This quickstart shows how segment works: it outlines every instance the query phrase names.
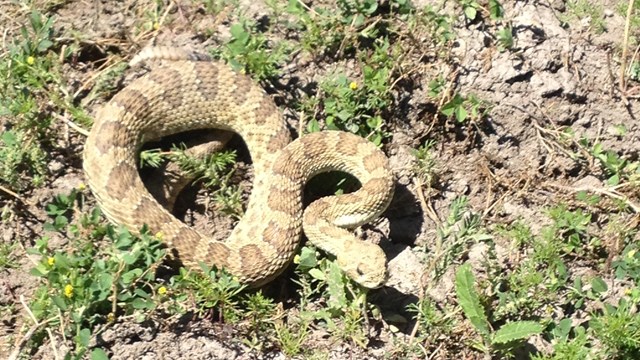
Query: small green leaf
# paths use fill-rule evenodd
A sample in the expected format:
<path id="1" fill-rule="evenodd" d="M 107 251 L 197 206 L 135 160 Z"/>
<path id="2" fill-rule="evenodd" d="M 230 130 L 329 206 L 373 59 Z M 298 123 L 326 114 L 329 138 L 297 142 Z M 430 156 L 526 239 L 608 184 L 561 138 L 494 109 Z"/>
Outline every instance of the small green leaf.
<path id="1" fill-rule="evenodd" d="M 42 39 L 38 44 L 37 51 L 39 52 L 43 52 L 53 46 L 53 42 L 47 39 Z"/>
<path id="2" fill-rule="evenodd" d="M 329 306 L 333 309 L 338 311 L 342 311 L 347 305 L 347 298 L 345 290 L 345 283 L 344 276 L 342 271 L 335 262 L 329 262 L 327 281 L 329 298 L 327 302 Z"/>
<path id="3" fill-rule="evenodd" d="M 301 250 L 298 260 L 298 264 L 300 268 L 307 269 L 311 269 L 317 266 L 318 263 L 315 250 L 311 248 L 305 246 Z"/>
<path id="4" fill-rule="evenodd" d="M 463 106 L 459 106 L 456 110 L 455 115 L 456 113 L 456 118 L 458 122 L 464 122 L 466 119 L 468 115 L 468 113 L 464 107 Z"/>
<path id="5" fill-rule="evenodd" d="M 597 293 L 603 293 L 607 291 L 608 287 L 606 283 L 600 277 L 596 277 L 591 280 L 591 285 L 593 290 Z"/>
<path id="6" fill-rule="evenodd" d="M 504 10 L 501 4 L 496 0 L 489 0 L 489 6 L 490 18 L 493 20 L 497 20 L 501 19 L 504 15 Z"/>
<path id="7" fill-rule="evenodd" d="M 126 284 L 130 284 L 134 281 L 133 280 L 140 276 L 142 274 L 143 270 L 139 268 L 135 268 L 127 272 L 122 275 L 122 281 Z"/>
<path id="8" fill-rule="evenodd" d="M 320 127 L 318 121 L 314 118 L 310 120 L 307 126 L 307 131 L 310 133 L 316 132 L 320 131 Z"/>
<path id="9" fill-rule="evenodd" d="M 38 277 L 42 277 L 47 276 L 45 275 L 49 273 L 49 271 L 45 266 L 45 265 L 41 263 L 36 266 L 36 267 L 31 269 L 30 272 L 30 274 Z"/>
<path id="10" fill-rule="evenodd" d="M 109 289 L 112 287 L 113 283 L 113 277 L 111 274 L 107 273 L 100 273 L 98 276 L 98 280 L 97 282 L 99 285 L 101 289 Z"/>
<path id="11" fill-rule="evenodd" d="M 134 290 L 134 294 L 141 298 L 146 299 L 150 298 L 150 294 L 148 293 L 144 290 L 140 288 L 137 288 Z"/>
<path id="12" fill-rule="evenodd" d="M 42 27 L 42 19 L 41 14 L 37 11 L 32 11 L 30 15 L 30 20 L 32 28 L 36 31 L 39 31 Z"/>
<path id="13" fill-rule="evenodd" d="M 132 302 L 132 306 L 136 309 L 153 309 L 154 305 L 152 301 L 145 300 L 140 298 L 135 298 Z"/>
<path id="14" fill-rule="evenodd" d="M 242 42 L 245 42 L 249 35 L 245 30 L 242 24 L 236 23 L 237 24 L 233 24 L 230 28 L 230 32 L 233 38 L 238 40 Z"/>
<path id="15" fill-rule="evenodd" d="M 55 296 L 51 298 L 54 304 L 63 311 L 66 311 L 68 307 L 65 301 L 62 297 L 58 296 Z"/>
<path id="16" fill-rule="evenodd" d="M 517 321 L 506 324 L 496 331 L 492 339 L 492 344 L 503 344 L 518 340 L 523 340 L 540 333 L 544 330 L 544 326 L 534 321 Z"/>
<path id="17" fill-rule="evenodd" d="M 80 330 L 76 337 L 76 341 L 83 347 L 87 347 L 89 344 L 91 337 L 91 331 L 86 328 L 82 328 L 84 329 Z"/>
<path id="18" fill-rule="evenodd" d="M 464 11 L 465 15 L 469 20 L 473 20 L 475 19 L 477 14 L 477 10 L 473 7 L 471 6 L 467 6 L 469 7 L 465 7 Z"/>
<path id="19" fill-rule="evenodd" d="M 564 318 L 558 322 L 556 326 L 552 331 L 553 336 L 556 338 L 565 339 L 568 337 L 572 327 L 572 320 L 569 318 Z"/>
<path id="20" fill-rule="evenodd" d="M 91 360 L 109 360 L 109 358 L 104 350 L 100 348 L 94 348 L 91 353 Z"/>
<path id="21" fill-rule="evenodd" d="M 7 131 L 3 133 L 1 138 L 5 145 L 9 146 L 13 146 L 17 144 L 17 139 L 14 133 L 10 131 Z"/>
<path id="22" fill-rule="evenodd" d="M 488 336 L 490 332 L 488 325 L 488 321 L 475 289 L 475 279 L 469 264 L 465 263 L 457 270 L 455 278 L 456 290 L 458 301 L 466 316 L 481 335 Z"/>
<path id="23" fill-rule="evenodd" d="M 314 268 L 309 270 L 309 275 L 313 277 L 314 279 L 323 281 L 326 280 L 325 274 L 320 270 L 316 268 Z"/>

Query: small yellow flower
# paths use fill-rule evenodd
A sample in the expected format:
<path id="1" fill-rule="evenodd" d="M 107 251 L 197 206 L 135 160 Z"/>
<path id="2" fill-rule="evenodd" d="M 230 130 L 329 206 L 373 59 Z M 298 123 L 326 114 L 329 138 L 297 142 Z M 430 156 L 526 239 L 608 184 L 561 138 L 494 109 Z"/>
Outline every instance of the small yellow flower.
<path id="1" fill-rule="evenodd" d="M 352 82 L 351 82 L 349 86 L 351 90 L 356 90 L 358 88 L 358 84 L 354 81 Z"/>
<path id="2" fill-rule="evenodd" d="M 628 250 L 627 257 L 630 259 L 634 258 L 635 254 L 636 254 L 636 250 L 634 249 L 633 249 L 629 251 Z"/>
<path id="3" fill-rule="evenodd" d="M 53 257 L 48 257 L 47 262 L 47 263 L 49 266 L 53 266 L 55 263 L 55 258 Z"/>
<path id="4" fill-rule="evenodd" d="M 160 28 L 160 24 L 158 22 L 154 22 L 153 24 L 153 28 L 154 30 L 158 30 Z"/>
<path id="5" fill-rule="evenodd" d="M 158 294 L 162 296 L 166 294 L 167 292 L 167 290 L 165 286 L 162 286 L 158 288 Z"/>
<path id="6" fill-rule="evenodd" d="M 113 323 L 115 320 L 115 314 L 112 312 L 110 312 L 107 316 L 107 321 L 111 323 Z"/>
<path id="7" fill-rule="evenodd" d="M 64 294 L 67 298 L 71 298 L 73 295 L 74 289 L 72 285 L 70 284 L 66 284 L 64 290 Z"/>
<path id="8" fill-rule="evenodd" d="M 162 240 L 164 236 L 164 233 L 161 231 L 160 231 L 155 234 L 155 238 L 159 240 Z"/>
<path id="9" fill-rule="evenodd" d="M 30 57 L 27 57 L 26 61 L 28 65 L 33 65 L 35 62 L 35 58 L 32 56 L 28 56 Z"/>
<path id="10" fill-rule="evenodd" d="M 629 288 L 624 288 L 624 294 L 628 296 L 632 294 L 633 293 L 631 289 Z"/>
<path id="11" fill-rule="evenodd" d="M 80 191 L 84 191 L 86 188 L 86 184 L 82 183 L 80 183 L 79 185 L 78 183 L 77 189 Z"/>

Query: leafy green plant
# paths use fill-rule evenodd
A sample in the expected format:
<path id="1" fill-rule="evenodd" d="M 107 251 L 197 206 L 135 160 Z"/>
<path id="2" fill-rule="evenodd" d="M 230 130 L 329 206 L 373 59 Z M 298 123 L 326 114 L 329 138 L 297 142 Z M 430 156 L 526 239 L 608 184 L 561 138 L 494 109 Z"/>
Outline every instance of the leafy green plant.
<path id="1" fill-rule="evenodd" d="M 602 278 L 598 277 L 592 278 L 590 282 L 590 287 L 586 290 L 583 289 L 583 281 L 582 277 L 577 277 L 574 279 L 574 283 L 572 287 L 569 287 L 570 293 L 569 297 L 574 300 L 572 305 L 577 309 L 583 308 L 582 307 L 587 300 L 598 301 L 602 300 L 604 295 L 608 289 L 608 287 Z"/>
<path id="2" fill-rule="evenodd" d="M 312 9 L 307 8 L 297 0 L 288 0 L 287 12 L 297 19 L 289 25 L 292 29 L 299 31 L 302 35 L 300 39 L 300 45 L 302 49 L 311 54 L 319 55 L 323 52 L 331 53 L 336 52 L 345 36 L 344 25 L 339 15 L 333 14 L 327 9 L 320 7 L 316 7 Z"/>
<path id="3" fill-rule="evenodd" d="M 8 47 L 8 51 L 0 62 L 0 76 L 4 79 L 0 87 L 0 116 L 10 116 L 13 120 L 9 129 L 0 134 L 0 141 L 4 144 L 0 149 L 0 180 L 17 190 L 23 190 L 29 182 L 37 186 L 42 185 L 46 174 L 46 153 L 40 144 L 46 141 L 51 119 L 43 110 L 41 99 L 47 90 L 48 84 L 56 82 L 57 73 L 53 70 L 54 60 L 47 53 L 54 43 L 51 41 L 53 18 L 48 18 L 35 11 L 29 16 L 29 26 L 21 26 L 20 33 Z"/>
<path id="4" fill-rule="evenodd" d="M 612 186 L 618 185 L 622 182 L 628 181 L 633 182 L 640 182 L 640 162 L 630 162 L 623 158 L 613 151 L 607 151 L 603 149 L 602 144 L 596 142 L 591 149 L 591 153 L 595 158 L 599 160 L 605 171 L 609 177 L 608 184 Z"/>
<path id="5" fill-rule="evenodd" d="M 154 1 L 145 4 L 149 7 L 144 8 L 143 15 L 142 23 L 140 27 L 136 28 L 136 32 L 139 34 L 142 34 L 146 32 L 158 31 L 165 19 L 166 13 L 165 13 L 167 5 L 161 1 Z"/>
<path id="6" fill-rule="evenodd" d="M 476 346 L 486 353 L 492 353 L 500 346 L 510 345 L 527 339 L 532 336 L 540 333 L 544 330 L 544 326 L 534 321 L 519 321 L 509 322 L 500 327 L 497 331 L 493 331 L 475 288 L 475 278 L 468 263 L 461 265 L 456 273 L 456 292 L 459 304 L 467 318 L 482 338 L 483 343 L 477 343 Z"/>
<path id="7" fill-rule="evenodd" d="M 452 335 L 457 324 L 455 315 L 456 309 L 448 305 L 442 307 L 435 301 L 425 296 L 416 303 L 412 303 L 407 308 L 407 313 L 414 314 L 413 318 L 416 322 L 416 328 L 415 339 L 409 344 L 402 342 L 397 350 L 405 354 L 426 355 L 424 349 L 438 343 L 440 339 L 445 338 Z"/>
<path id="8" fill-rule="evenodd" d="M 443 104 L 438 111 L 448 118 L 454 117 L 460 123 L 470 119 L 473 121 L 478 121 L 485 116 L 491 111 L 492 105 L 488 102 L 480 99 L 472 93 L 465 97 L 458 93 L 451 94 L 450 88 L 448 89 L 445 79 L 439 76 L 430 81 L 428 87 L 428 93 L 430 98 L 438 99 Z"/>
<path id="9" fill-rule="evenodd" d="M 470 20 L 475 20 L 478 12 L 481 7 L 479 3 L 475 0 L 459 0 L 459 2 L 462 7 L 464 15 Z"/>
<path id="10" fill-rule="evenodd" d="M 325 116 L 324 127 L 329 130 L 339 130 L 348 131 L 368 138 L 379 145 L 387 133 L 383 130 L 384 122 L 381 116 L 374 114 L 384 100 L 370 93 L 365 86 L 360 86 L 357 82 L 350 80 L 343 74 L 338 74 L 323 81 L 320 85 L 323 96 L 322 103 Z M 314 132 L 321 130 L 320 124 L 315 117 L 308 122 L 307 131 Z M 319 105 L 318 99 L 314 99 L 303 104 L 303 108 L 311 109 Z"/>
<path id="11" fill-rule="evenodd" d="M 566 253 L 566 245 L 562 237 L 558 235 L 561 230 L 554 224 L 541 229 L 540 233 L 534 236 L 530 228 L 522 221 L 517 221 L 510 226 L 498 229 L 500 234 L 511 239 L 513 244 L 518 248 L 528 249 L 528 256 L 514 266 L 511 270 L 506 272 L 501 270 L 495 272 L 489 281 L 490 285 L 498 299 L 498 303 L 494 308 L 492 315 L 493 321 L 513 319 L 529 318 L 546 311 L 548 305 L 554 303 L 563 297 L 559 294 L 565 287 L 569 279 L 569 274 L 563 258 Z M 531 289 L 536 289 L 532 296 Z"/>
<path id="12" fill-rule="evenodd" d="M 289 25 L 301 33 L 300 44 L 304 50 L 314 55 L 323 55 L 339 54 L 359 48 L 360 40 L 372 40 L 379 39 L 386 28 L 387 21 L 379 21 L 380 17 L 375 17 L 379 15 L 384 18 L 385 14 L 378 14 L 380 10 L 379 2 L 375 0 L 338 0 L 335 7 L 315 6 L 311 8 L 296 0 L 289 0 L 287 9 L 288 13 L 296 17 L 296 21 Z M 390 13 L 402 16 L 412 13 L 414 9 L 408 0 L 394 0 L 388 2 Z"/>
<path id="13" fill-rule="evenodd" d="M 345 24 L 351 24 L 356 27 L 362 26 L 364 23 L 366 18 L 374 14 L 378 8 L 378 0 L 337 0 L 337 4 L 340 10 L 341 10 L 342 20 Z"/>
<path id="14" fill-rule="evenodd" d="M 591 236 L 587 230 L 587 226 L 591 223 L 591 214 L 587 213 L 581 209 L 577 209 L 573 211 L 569 210 L 563 205 L 559 205 L 552 208 L 548 211 L 550 217 L 554 222 L 556 233 L 565 240 L 564 250 L 567 254 L 576 253 L 582 255 L 586 254 L 588 250 L 593 251 L 601 246 L 601 241 L 597 238 Z"/>
<path id="15" fill-rule="evenodd" d="M 501 4 L 496 0 L 488 0 L 488 5 L 490 16 L 492 20 L 498 20 L 503 18 L 504 14 L 504 10 Z"/>
<path id="16" fill-rule="evenodd" d="M 462 196 L 454 199 L 449 208 L 449 213 L 447 217 L 437 229 L 436 245 L 432 247 L 426 247 L 420 250 L 425 259 L 424 260 L 431 277 L 431 281 L 435 282 L 439 281 L 449 266 L 453 264 L 460 256 L 468 245 L 481 241 L 490 240 L 491 236 L 484 232 L 482 228 L 479 215 L 469 210 L 468 198 Z"/>
<path id="17" fill-rule="evenodd" d="M 324 116 L 324 125 L 327 129 L 348 131 L 367 138 L 376 144 L 380 144 L 389 134 L 385 129 L 385 123 L 382 116 L 392 103 L 392 98 L 390 93 L 394 62 L 398 55 L 396 49 L 391 49 L 387 38 L 375 41 L 374 50 L 364 58 L 362 67 L 363 79 L 361 83 L 355 81 L 340 73 L 334 74 L 323 80 L 320 84 L 320 92 L 316 98 L 309 98 L 301 103 L 302 110 L 313 115 L 307 126 L 307 131 L 312 132 L 319 131 L 321 127 L 315 115 L 321 106 Z"/>
<path id="18" fill-rule="evenodd" d="M 637 303 L 621 298 L 617 306 L 609 304 L 605 304 L 601 314 L 595 315 L 589 323 L 591 329 L 595 338 L 599 339 L 604 346 L 604 353 L 606 358 L 621 359 L 632 359 L 640 356 L 640 317 L 636 309 Z"/>
<path id="19" fill-rule="evenodd" d="M 425 27 L 427 32 L 430 36 L 431 42 L 435 44 L 440 56 L 445 57 L 449 56 L 449 46 L 456 39 L 456 34 L 453 26 L 454 18 L 428 4 L 416 17 L 416 23 L 420 26 Z"/>
<path id="20" fill-rule="evenodd" d="M 277 77 L 279 74 L 279 67 L 284 61 L 288 52 L 287 46 L 287 42 L 279 42 L 272 50 L 266 37 L 262 34 L 257 32 L 255 24 L 246 20 L 232 25 L 230 29 L 231 37 L 224 47 L 221 51 L 214 52 L 213 56 L 223 58 L 236 70 L 245 72 L 251 75 L 258 80 L 262 80 Z"/>
<path id="21" fill-rule="evenodd" d="M 440 108 L 440 112 L 444 115 L 448 117 L 454 116 L 457 121 L 461 123 L 468 119 L 476 122 L 489 113 L 491 108 L 491 104 L 471 94 L 465 97 L 457 93 L 456 92 L 451 99 Z"/>
<path id="22" fill-rule="evenodd" d="M 571 323 L 571 319 L 565 318 L 555 324 L 551 333 L 553 337 L 553 353 L 548 355 L 540 354 L 533 354 L 532 360 L 579 360 L 593 358 L 597 358 L 593 353 L 588 339 L 587 332 L 584 327 L 580 326 L 572 328 Z M 570 336 L 572 332 L 574 336 Z"/>
<path id="23" fill-rule="evenodd" d="M 17 243 L 0 243 L 0 270 L 5 269 L 13 268 L 17 267 L 18 263 L 17 258 L 15 254 L 15 251 L 17 247 Z"/>
<path id="24" fill-rule="evenodd" d="M 301 302 L 301 308 L 304 313 L 303 317 L 308 317 L 319 322 L 332 334 L 342 340 L 348 340 L 365 348 L 368 340 L 362 325 L 366 320 L 365 312 L 369 310 L 366 298 L 366 291 L 352 281 L 344 274 L 335 261 L 331 261 L 326 258 L 319 259 L 315 249 L 308 247 L 303 247 L 299 255 L 295 257 L 296 271 L 299 275 L 298 283 L 301 287 L 300 291 L 302 298 L 307 300 Z M 316 295 L 325 301 L 322 309 L 313 311 L 306 309 L 307 301 Z"/>
<path id="25" fill-rule="evenodd" d="M 523 246 L 532 244 L 533 238 L 533 234 L 530 227 L 526 224 L 524 220 L 520 219 L 514 222 L 508 226 L 500 226 L 496 227 L 496 232 L 512 240 L 513 245 L 515 248 L 519 248 Z"/>
<path id="26" fill-rule="evenodd" d="M 222 322 L 233 323 L 237 321 L 240 315 L 239 304 L 239 294 L 247 287 L 242 284 L 234 277 L 225 271 L 211 268 L 205 264 L 200 264 L 201 272 L 194 272 L 181 268 L 179 276 L 172 278 L 171 283 L 172 287 L 177 291 L 187 291 L 193 295 L 193 300 L 192 307 L 198 308 L 199 313 L 203 314 L 213 309 L 217 311 L 218 315 L 218 320 Z"/>
<path id="27" fill-rule="evenodd" d="M 305 353 L 303 345 L 311 331 L 310 326 L 313 319 L 305 313 L 303 313 L 301 318 L 297 319 L 291 319 L 294 317 L 289 317 L 288 321 L 277 322 L 275 325 L 276 340 L 285 354 L 292 357 L 301 353 Z"/>
<path id="28" fill-rule="evenodd" d="M 266 334 L 270 334 L 274 328 L 274 315 L 276 312 L 276 304 L 274 304 L 273 299 L 267 298 L 260 292 L 251 293 L 246 295 L 241 304 L 245 310 L 243 312 L 243 318 L 248 319 L 251 339 L 245 342 L 251 344 L 253 348 L 257 348 L 262 351 L 260 338 L 263 338 Z"/>
<path id="29" fill-rule="evenodd" d="M 559 16 L 560 20 L 567 24 L 573 20 L 576 21 L 588 20 L 594 32 L 598 34 L 603 33 L 606 29 L 606 24 L 604 20 L 604 9 L 602 5 L 588 0 L 569 0 L 566 4 L 566 12 Z"/>
<path id="30" fill-rule="evenodd" d="M 238 0 L 199 0 L 204 6 L 205 10 L 207 14 L 216 15 L 220 14 L 222 11 L 231 7 L 238 7 Z"/>
<path id="31" fill-rule="evenodd" d="M 640 285 L 640 253 L 638 250 L 638 244 L 633 243 L 626 246 L 619 258 L 612 263 L 612 265 L 615 271 L 616 278 L 621 279 L 629 278 L 635 282 L 636 286 Z"/>
<path id="32" fill-rule="evenodd" d="M 30 140 L 25 132 L 8 130 L 4 132 L 0 135 L 0 177 L 0 181 L 17 190 L 23 190 L 28 184 L 26 180 L 30 180 L 30 183 L 36 186 L 42 185 L 48 172 L 46 165 L 47 155 L 42 148 L 36 145 Z"/>
<path id="33" fill-rule="evenodd" d="M 69 194 L 57 194 L 50 203 L 46 205 L 46 211 L 49 216 L 53 218 L 53 222 L 44 224 L 45 230 L 54 231 L 61 231 L 69 224 L 69 220 L 72 216 L 77 202 L 79 205 L 84 200 L 81 193 L 76 189 L 72 189 Z"/>
<path id="34" fill-rule="evenodd" d="M 61 73 L 61 62 L 74 51 L 75 46 L 65 46 L 59 51 L 54 51 L 57 45 L 53 41 L 53 19 L 35 10 L 30 13 L 27 24 L 23 25 L 20 30 L 7 45 L 7 51 L 0 55 L 0 76 L 3 80 L 0 86 L 0 116 L 7 119 L 0 137 L 0 181 L 17 191 L 24 191 L 29 185 L 42 186 L 48 173 L 47 165 L 48 155 L 55 144 L 52 140 L 56 135 L 51 127 L 53 120 L 52 114 L 68 113 L 84 123 L 89 118 L 82 109 L 74 104 Z"/>
<path id="35" fill-rule="evenodd" d="M 197 182 L 201 182 L 205 187 L 211 190 L 211 194 L 217 207 L 216 210 L 224 214 L 230 215 L 238 218 L 242 215 L 243 211 L 241 199 L 242 192 L 238 185 L 232 183 L 231 180 L 235 172 L 236 152 L 231 150 L 226 150 L 213 153 L 203 157 L 199 157 L 191 156 L 184 145 L 178 147 L 173 146 L 171 150 L 167 152 L 163 152 L 158 149 L 146 150 L 140 153 L 141 166 L 147 166 L 158 168 L 167 160 L 176 164 L 184 174 L 185 177 Z"/>
<path id="36" fill-rule="evenodd" d="M 508 26 L 500 29 L 496 34 L 497 41 L 498 45 L 498 48 L 501 52 L 513 48 L 514 44 L 513 32 L 512 27 Z"/>
<path id="37" fill-rule="evenodd" d="M 139 238 L 134 237 L 127 230 L 100 225 L 100 212 L 94 211 L 82 215 L 72 223 L 69 211 L 76 201 L 82 202 L 74 190 L 70 195 L 58 196 L 48 209 L 56 218 L 67 217 L 66 221 L 56 220 L 50 230 L 63 231 L 71 238 L 72 248 L 67 251 L 49 249 L 49 238 L 44 237 L 36 241 L 36 246 L 28 252 L 41 256 L 41 261 L 32 269 L 32 274 L 43 279 L 45 283 L 37 289 L 30 306 L 31 310 L 38 320 L 47 322 L 52 326 L 58 326 L 63 335 L 74 339 L 75 346 L 72 350 L 73 356 L 80 356 L 88 350 L 90 338 L 95 335 L 94 330 L 97 325 L 114 321 L 117 317 L 155 309 L 159 302 L 158 285 L 153 285 L 155 276 L 154 270 L 163 258 L 165 253 L 159 241 L 144 230 Z M 107 242 L 104 248 L 94 246 L 94 241 L 106 238 Z"/>
<path id="38" fill-rule="evenodd" d="M 477 0 L 458 0 L 462 8 L 464 14 L 466 18 L 472 21 L 476 19 L 480 11 L 484 12 L 484 13 L 489 15 L 492 20 L 497 20 L 502 19 L 504 14 L 504 10 L 502 6 L 499 1 L 495 0 L 489 0 L 486 8 L 481 5 Z"/>
<path id="39" fill-rule="evenodd" d="M 436 176 L 435 171 L 436 173 L 437 166 L 436 162 L 432 153 L 432 149 L 435 145 L 435 141 L 429 140 L 422 145 L 416 149 L 413 153 L 416 158 L 415 171 L 417 175 L 420 179 L 422 184 L 432 185 Z"/>

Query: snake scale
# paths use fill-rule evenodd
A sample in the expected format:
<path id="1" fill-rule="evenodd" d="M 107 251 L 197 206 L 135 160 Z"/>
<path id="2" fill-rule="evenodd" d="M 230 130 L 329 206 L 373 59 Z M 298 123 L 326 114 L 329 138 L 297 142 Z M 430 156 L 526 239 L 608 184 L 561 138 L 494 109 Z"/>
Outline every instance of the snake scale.
<path id="1" fill-rule="evenodd" d="M 376 218 L 387 208 L 393 193 L 394 183 L 387 157 L 372 143 L 354 134 L 337 131 L 324 131 L 305 135 L 293 141 L 280 112 L 271 98 L 247 76 L 234 71 L 227 65 L 196 57 L 183 50 L 167 48 L 152 48 L 141 53 L 136 61 L 157 58 L 165 62 L 123 89 L 97 111 L 92 129 L 86 141 L 83 156 L 83 166 L 87 182 L 103 212 L 110 221 L 136 231 L 147 225 L 152 234 L 161 232 L 163 241 L 186 267 L 197 269 L 199 262 L 225 269 L 244 283 L 255 287 L 269 282 L 282 272 L 295 255 L 303 230 L 310 242 L 323 250 L 336 256 L 338 264 L 347 275 L 365 287 L 373 288 L 381 286 L 386 278 L 386 255 L 377 245 L 357 239 L 349 230 Z M 246 144 L 254 167 L 254 180 L 246 211 L 226 241 L 213 240 L 180 221 L 158 203 L 145 187 L 138 173 L 137 163 L 143 143 L 185 131 L 211 128 L 229 130 L 240 135 Z M 316 174 L 329 171 L 342 171 L 353 175 L 361 182 L 361 188 L 352 193 L 318 199 L 303 209 L 302 194 L 305 183 Z"/>

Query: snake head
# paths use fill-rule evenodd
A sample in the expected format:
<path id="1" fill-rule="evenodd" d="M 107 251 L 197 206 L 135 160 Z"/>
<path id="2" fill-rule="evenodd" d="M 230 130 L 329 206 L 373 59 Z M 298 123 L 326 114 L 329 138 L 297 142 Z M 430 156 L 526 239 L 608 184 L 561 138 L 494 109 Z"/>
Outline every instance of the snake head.
<path id="1" fill-rule="evenodd" d="M 385 283 L 387 278 L 386 255 L 379 246 L 370 243 L 360 242 L 355 246 L 349 247 L 349 251 L 337 256 L 337 262 L 339 266 L 350 278 L 364 287 L 373 289 L 381 287 Z"/>

